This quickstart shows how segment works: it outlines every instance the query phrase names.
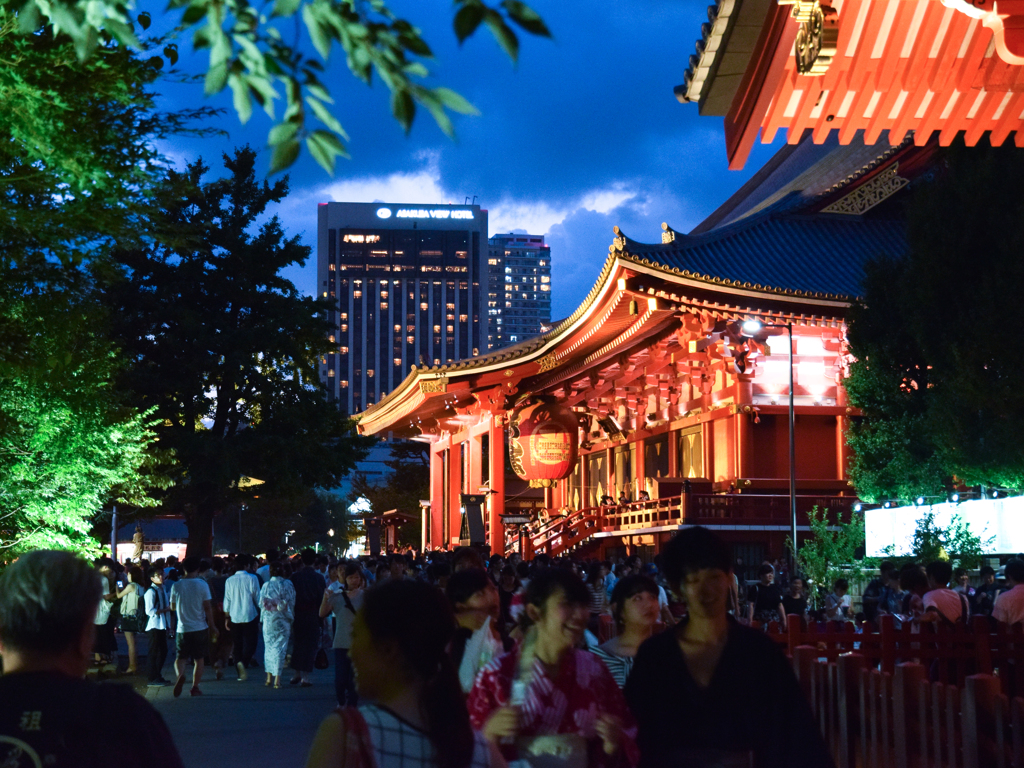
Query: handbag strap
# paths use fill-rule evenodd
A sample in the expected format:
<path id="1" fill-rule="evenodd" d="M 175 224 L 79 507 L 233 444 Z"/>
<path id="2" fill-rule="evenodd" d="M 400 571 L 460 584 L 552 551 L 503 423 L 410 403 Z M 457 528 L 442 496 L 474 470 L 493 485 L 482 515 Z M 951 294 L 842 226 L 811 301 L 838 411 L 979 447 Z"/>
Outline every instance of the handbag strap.
<path id="1" fill-rule="evenodd" d="M 342 751 L 345 756 L 344 764 L 346 768 L 378 768 L 368 728 L 365 719 L 356 707 L 339 707 L 337 711 L 342 721 Z"/>

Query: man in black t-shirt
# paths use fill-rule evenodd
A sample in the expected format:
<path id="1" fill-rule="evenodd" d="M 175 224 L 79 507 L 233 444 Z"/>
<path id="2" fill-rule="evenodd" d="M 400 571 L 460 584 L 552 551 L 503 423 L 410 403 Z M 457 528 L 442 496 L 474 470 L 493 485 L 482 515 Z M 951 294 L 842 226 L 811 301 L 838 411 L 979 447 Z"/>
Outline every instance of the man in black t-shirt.
<path id="1" fill-rule="evenodd" d="M 182 768 L 180 757 L 163 719 L 151 705 L 129 687 L 119 684 L 90 682 L 83 679 L 92 655 L 94 624 L 101 588 L 98 574 L 87 562 L 67 552 L 39 550 L 23 555 L 0 576 L 0 654 L 5 672 L 0 679 L 0 765 L 7 767 L 105 768 L 114 756 L 119 763 L 157 768 Z M 116 724 L 109 718 L 117 712 Z"/>

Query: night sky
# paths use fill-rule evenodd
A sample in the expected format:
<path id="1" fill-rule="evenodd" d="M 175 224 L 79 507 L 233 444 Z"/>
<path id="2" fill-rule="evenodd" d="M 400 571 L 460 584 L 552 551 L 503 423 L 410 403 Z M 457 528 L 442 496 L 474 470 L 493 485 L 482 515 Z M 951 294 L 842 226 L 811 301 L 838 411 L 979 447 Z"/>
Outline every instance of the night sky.
<path id="1" fill-rule="evenodd" d="M 324 78 L 336 100 L 335 112 L 350 136 L 351 160 L 339 159 L 333 180 L 306 153 L 290 171 L 291 195 L 276 211 L 287 231 L 315 248 L 317 203 L 328 201 L 462 203 L 469 197 L 489 211 L 490 234 L 519 231 L 545 235 L 552 250 L 552 320 L 569 315 L 589 291 L 606 258 L 616 224 L 635 240 L 660 243 L 661 221 L 688 232 L 748 179 L 778 148 L 757 144 L 743 172 L 728 171 L 721 118 L 698 116 L 696 105 L 678 103 L 672 88 L 682 82 L 701 24 L 707 20 L 707 0 L 595 0 L 587 3 L 531 2 L 552 29 L 553 41 L 521 34 L 520 62 L 514 67 L 484 27 L 460 48 L 451 29 L 452 7 L 446 2 L 398 0 L 391 7 L 420 26 L 435 55 L 431 84 L 455 88 L 481 111 L 480 117 L 454 116 L 457 140 L 446 138 L 425 111 L 420 111 L 408 137 L 390 115 L 387 89 L 379 81 L 370 89 L 352 77 L 337 49 Z M 201 156 L 220 173 L 219 154 L 245 142 L 261 151 L 262 171 L 268 171 L 270 152 L 265 146 L 270 119 L 256 107 L 248 125 L 240 126 L 228 92 L 206 103 L 228 109 L 219 122 L 230 135 L 228 139 L 172 140 L 160 148 L 178 163 Z M 162 86 L 161 107 L 194 104 L 203 98 L 201 86 Z M 315 253 L 305 267 L 289 270 L 288 275 L 306 294 L 315 291 Z M 197 70 L 200 59 L 185 55 L 180 65 Z"/>

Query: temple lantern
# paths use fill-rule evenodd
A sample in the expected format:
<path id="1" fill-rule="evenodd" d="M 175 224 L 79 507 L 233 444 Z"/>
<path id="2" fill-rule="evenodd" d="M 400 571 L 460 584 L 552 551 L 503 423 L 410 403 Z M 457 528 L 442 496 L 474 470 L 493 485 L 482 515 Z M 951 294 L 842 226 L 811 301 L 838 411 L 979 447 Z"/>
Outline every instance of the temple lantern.
<path id="1" fill-rule="evenodd" d="M 519 477 L 528 481 L 531 487 L 552 487 L 559 480 L 569 477 L 575 469 L 578 452 L 579 417 L 567 405 L 545 402 L 535 402 L 518 411 L 510 422 L 509 449 L 512 468 Z"/>

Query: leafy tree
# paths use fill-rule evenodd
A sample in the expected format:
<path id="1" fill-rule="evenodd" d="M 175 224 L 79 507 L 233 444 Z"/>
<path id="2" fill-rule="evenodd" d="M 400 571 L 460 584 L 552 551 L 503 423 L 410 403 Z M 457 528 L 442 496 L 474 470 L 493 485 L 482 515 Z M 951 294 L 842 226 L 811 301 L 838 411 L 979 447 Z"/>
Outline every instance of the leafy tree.
<path id="1" fill-rule="evenodd" d="M 925 564 L 938 560 L 951 560 L 954 566 L 972 569 L 980 566 L 985 556 L 985 549 L 993 539 L 983 541 L 980 536 L 974 534 L 966 521 L 958 515 L 953 515 L 949 528 L 942 528 L 935 523 L 935 513 L 927 512 L 918 519 L 909 555 L 896 555 L 892 545 L 886 549 L 887 555 L 899 565 L 909 562 Z"/>
<path id="2" fill-rule="evenodd" d="M 369 85 L 375 72 L 392 93 L 391 108 L 394 117 L 408 132 L 419 104 L 429 111 L 441 129 L 451 136 L 453 129 L 447 110 L 469 114 L 477 112 L 463 97 L 448 88 L 424 86 L 432 53 L 420 30 L 390 10 L 384 0 L 276 0 L 267 14 L 243 0 L 172 0 L 167 10 L 178 20 L 181 31 L 192 30 L 193 47 L 210 51 L 204 91 L 209 95 L 231 88 L 236 111 L 244 124 L 251 116 L 253 101 L 276 120 L 275 103 L 284 99 L 284 113 L 269 133 L 269 143 L 275 147 L 271 168 L 279 171 L 296 160 L 302 139 L 315 160 L 331 173 L 336 156 L 346 156 L 345 131 L 330 107 L 335 102 L 319 77 L 336 43 L 344 53 L 350 73 Z M 22 32 L 34 32 L 46 22 L 73 41 L 79 58 L 84 60 L 108 39 L 126 46 L 137 46 L 136 26 L 149 27 L 151 15 L 144 13 L 133 19 L 126 4 L 113 0 L 0 0 L 0 9 L 17 14 Z M 454 32 L 461 43 L 484 24 L 513 61 L 518 57 L 519 41 L 509 22 L 530 34 L 551 37 L 540 16 L 520 0 L 504 0 L 492 7 L 479 0 L 455 0 Z M 303 28 L 318 57 L 305 56 L 298 32 Z M 307 129 L 307 117 L 315 118 L 323 128 Z M 171 46 L 164 52 L 173 62 L 178 52 Z"/>
<path id="3" fill-rule="evenodd" d="M 868 266 L 864 301 L 852 314 L 849 328 L 850 350 L 856 359 L 846 383 L 851 403 L 865 414 L 849 431 L 849 444 L 855 454 L 850 474 L 861 497 L 872 501 L 938 495 L 955 482 L 1015 489 L 1024 488 L 1024 444 L 1019 440 L 1018 425 L 1024 421 L 1024 402 L 1020 397 L 1024 374 L 1007 349 L 1024 284 L 1024 230 L 1012 223 L 1024 220 L 1024 194 L 1018 182 L 1024 172 L 1024 159 L 1015 148 L 955 147 L 945 152 L 934 179 L 924 179 L 914 186 L 908 210 L 908 254 L 902 259 L 880 258 Z"/>
<path id="4" fill-rule="evenodd" d="M 297 496 L 317 486 L 334 486 L 364 454 L 369 441 L 354 434 L 351 421 L 327 400 L 316 366 L 329 347 L 328 303 L 302 296 L 279 272 L 290 264 L 303 264 L 311 251 L 296 238 L 286 238 L 275 215 L 257 227 L 267 208 L 287 195 L 287 179 L 261 184 L 255 179 L 255 152 L 245 147 L 223 158 L 229 176 L 204 182 L 208 168 L 199 160 L 181 173 L 171 171 L 161 197 L 162 215 L 152 223 L 152 243 L 120 254 L 124 278 L 107 290 L 106 299 L 116 321 L 115 330 L 131 366 L 126 381 L 141 408 L 155 407 L 161 445 L 174 451 L 178 465 L 168 469 L 176 482 L 163 498 L 164 507 L 184 514 L 189 529 L 189 553 L 210 554 L 213 516 L 232 505 L 252 498 L 239 484 L 244 475 L 264 481 L 258 495 L 274 498 Z"/>
<path id="5" fill-rule="evenodd" d="M 113 383 L 122 363 L 107 335 L 107 318 L 94 299 L 115 242 L 129 243 L 136 237 L 149 186 L 162 164 L 152 140 L 181 130 L 189 119 L 209 112 L 161 113 L 154 110 L 150 89 L 160 72 L 128 49 L 105 46 L 81 65 L 71 44 L 44 29 L 31 36 L 17 35 L 16 22 L 6 10 L 0 10 L 0 97 L 6 108 L 0 112 L 0 130 L 8 139 L 0 144 L 0 361 L 0 562 L 36 547 L 61 547 L 91 554 L 97 543 L 89 534 L 97 513 L 111 503 L 147 505 L 147 489 L 166 483 L 151 464 L 158 455 L 148 413 L 132 407 Z"/>
<path id="6" fill-rule="evenodd" d="M 836 579 L 845 577 L 853 583 L 861 579 L 861 562 L 857 556 L 866 539 L 863 515 L 852 511 L 844 521 L 842 511 L 830 516 L 828 508 L 820 511 L 816 505 L 808 514 L 811 536 L 800 543 L 797 555 L 798 570 L 805 575 L 807 582 L 810 586 L 809 595 L 821 600 L 830 592 Z M 787 537 L 787 544 L 792 550 L 792 540 Z"/>

